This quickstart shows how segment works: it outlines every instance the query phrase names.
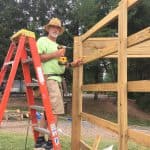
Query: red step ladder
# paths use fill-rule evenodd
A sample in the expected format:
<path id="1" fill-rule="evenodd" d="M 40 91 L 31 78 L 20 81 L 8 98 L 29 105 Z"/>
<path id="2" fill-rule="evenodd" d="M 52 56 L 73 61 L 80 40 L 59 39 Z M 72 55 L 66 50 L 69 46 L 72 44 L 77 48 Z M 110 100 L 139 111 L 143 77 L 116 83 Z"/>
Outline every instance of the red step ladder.
<path id="1" fill-rule="evenodd" d="M 2 97 L 0 101 L 0 124 L 1 124 L 5 109 L 6 109 L 11 89 L 13 85 L 13 83 L 18 67 L 19 63 L 21 62 L 23 73 L 26 89 L 27 103 L 29 107 L 30 117 L 31 119 L 33 132 L 35 141 L 36 141 L 40 133 L 48 134 L 49 137 L 52 141 L 54 150 L 61 150 L 56 124 L 54 116 L 52 112 L 52 108 L 49 100 L 49 96 L 46 84 L 42 70 L 41 66 L 40 57 L 37 50 L 36 44 L 35 35 L 33 32 L 23 29 L 14 34 L 11 38 L 12 42 L 10 46 L 6 57 L 4 63 L 0 72 L 0 86 L 4 80 L 6 73 L 10 70 L 9 74 L 4 91 Z M 45 116 L 46 114 L 48 128 L 46 129 L 38 127 L 36 113 L 38 111 L 45 111 Z M 35 103 L 33 88 L 33 87 L 38 86 L 39 86 L 39 90 L 41 94 L 41 98 L 42 100 L 43 106 L 37 106 Z M 31 72 L 31 63 L 33 64 L 35 71 L 36 77 L 38 82 L 37 83 L 33 82 L 32 83 Z M 10 69 L 10 65 L 11 65 L 11 69 Z"/>

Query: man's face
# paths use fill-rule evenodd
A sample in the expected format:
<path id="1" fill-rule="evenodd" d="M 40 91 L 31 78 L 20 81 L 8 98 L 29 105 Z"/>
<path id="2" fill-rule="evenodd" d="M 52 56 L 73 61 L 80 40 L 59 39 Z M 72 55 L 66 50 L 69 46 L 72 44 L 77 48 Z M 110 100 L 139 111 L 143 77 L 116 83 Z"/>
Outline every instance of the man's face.
<path id="1" fill-rule="evenodd" d="M 57 26 L 50 26 L 48 32 L 49 30 L 49 35 L 54 38 L 57 38 L 59 35 L 61 31 L 61 28 Z"/>

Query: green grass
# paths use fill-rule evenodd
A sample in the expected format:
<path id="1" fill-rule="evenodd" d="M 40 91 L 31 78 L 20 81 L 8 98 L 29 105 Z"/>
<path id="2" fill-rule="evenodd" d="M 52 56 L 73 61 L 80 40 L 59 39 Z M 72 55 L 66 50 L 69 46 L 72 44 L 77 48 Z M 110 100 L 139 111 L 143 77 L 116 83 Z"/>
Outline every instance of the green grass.
<path id="1" fill-rule="evenodd" d="M 24 150 L 25 148 L 25 135 L 19 134 L 8 132 L 1 132 L 0 135 L 0 150 Z M 27 150 L 29 150 L 33 149 L 33 141 L 31 137 L 28 137 Z"/>
<path id="2" fill-rule="evenodd" d="M 8 132 L 4 132 L 4 131 L 0 133 L 0 150 L 25 150 L 25 135 L 21 134 L 19 134 Z M 99 148 L 97 149 L 101 150 L 111 145 L 115 145 L 114 146 L 113 150 L 117 150 L 118 145 L 116 140 L 113 140 L 103 139 L 100 141 Z M 70 150 L 71 145 L 71 141 L 69 137 L 61 136 L 60 138 L 62 149 L 63 150 Z M 149 150 L 149 148 L 144 147 L 135 143 L 131 141 L 129 141 L 128 145 L 129 145 L 128 149 L 131 150 Z M 28 139 L 27 143 L 27 147 L 26 150 L 33 150 L 34 142 L 32 136 L 29 136 Z M 86 142 L 91 145 L 92 145 L 94 140 L 92 139 L 87 139 Z"/>
<path id="3" fill-rule="evenodd" d="M 21 134 L 19 134 L 8 132 L 0 132 L 0 150 L 25 150 L 25 139 L 26 139 L 25 135 Z M 62 150 L 70 150 L 70 146 L 71 148 L 70 143 L 71 143 L 69 138 L 67 137 L 60 137 L 61 144 L 62 148 Z M 26 150 L 33 150 L 34 144 L 33 138 L 32 136 L 28 136 L 27 144 L 26 146 Z"/>

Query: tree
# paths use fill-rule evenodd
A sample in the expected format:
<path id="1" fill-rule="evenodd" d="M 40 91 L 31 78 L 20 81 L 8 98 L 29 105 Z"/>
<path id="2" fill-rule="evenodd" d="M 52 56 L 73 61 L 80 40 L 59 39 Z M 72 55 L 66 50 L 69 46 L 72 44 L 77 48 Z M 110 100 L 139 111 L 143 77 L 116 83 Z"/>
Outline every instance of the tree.
<path id="1" fill-rule="evenodd" d="M 26 22 L 23 18 L 23 14 L 21 9 L 20 8 L 20 4 L 13 0 L 10 0 L 6 1 L 0 0 L 0 21 L 1 19 L 0 28 L 0 50 L 0 58 L 1 56 L 0 62 L 0 66 L 1 66 L 3 62 L 7 52 L 9 46 L 10 40 L 10 38 L 14 32 L 18 30 L 23 27 L 27 28 L 26 27 Z"/>

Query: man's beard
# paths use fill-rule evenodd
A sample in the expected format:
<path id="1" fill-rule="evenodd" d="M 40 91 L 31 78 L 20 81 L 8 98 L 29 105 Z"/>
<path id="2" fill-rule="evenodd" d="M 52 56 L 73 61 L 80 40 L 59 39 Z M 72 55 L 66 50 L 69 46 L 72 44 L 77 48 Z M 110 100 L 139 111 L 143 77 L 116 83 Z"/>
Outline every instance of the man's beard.
<path id="1" fill-rule="evenodd" d="M 57 33 L 52 33 L 54 32 L 50 33 L 50 35 L 54 38 L 56 38 L 60 35 Z"/>

